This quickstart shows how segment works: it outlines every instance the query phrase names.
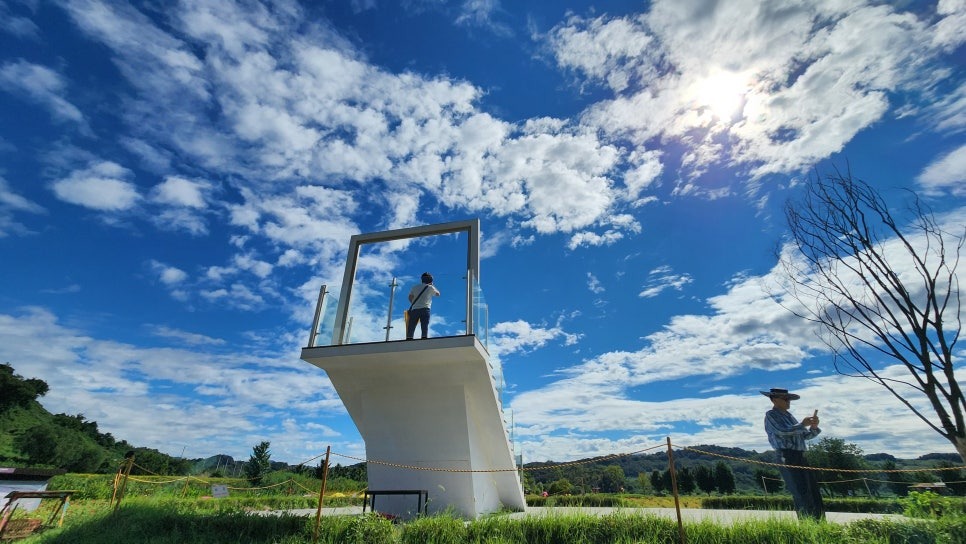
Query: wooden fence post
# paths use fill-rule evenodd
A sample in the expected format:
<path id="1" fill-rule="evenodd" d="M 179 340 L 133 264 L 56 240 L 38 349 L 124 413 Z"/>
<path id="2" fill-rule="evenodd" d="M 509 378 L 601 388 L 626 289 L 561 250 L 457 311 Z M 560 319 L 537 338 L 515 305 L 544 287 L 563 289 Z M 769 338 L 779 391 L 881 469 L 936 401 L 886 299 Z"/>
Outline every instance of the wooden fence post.
<path id="1" fill-rule="evenodd" d="M 685 544 L 685 536 L 679 501 L 679 496 L 674 462 L 671 441 L 669 435 L 667 438 L 667 451 L 669 463 L 669 471 L 671 476 L 672 492 L 673 493 L 679 532 L 680 543 Z"/>
<path id="2" fill-rule="evenodd" d="M 134 456 L 133 451 L 126 456 L 127 462 L 124 469 L 123 478 L 118 489 L 116 485 L 115 492 L 116 501 L 114 505 L 114 512 L 115 514 L 118 510 L 125 491 L 128 479 L 134 463 Z"/>
<path id="3" fill-rule="evenodd" d="M 331 446 L 327 446 L 325 458 L 323 464 L 323 468 L 322 481 L 320 489 L 317 512 L 316 521 L 313 538 L 313 543 L 317 543 L 319 536 L 319 530 L 325 490 L 327 479 L 327 474 L 329 467 L 330 452 Z"/>

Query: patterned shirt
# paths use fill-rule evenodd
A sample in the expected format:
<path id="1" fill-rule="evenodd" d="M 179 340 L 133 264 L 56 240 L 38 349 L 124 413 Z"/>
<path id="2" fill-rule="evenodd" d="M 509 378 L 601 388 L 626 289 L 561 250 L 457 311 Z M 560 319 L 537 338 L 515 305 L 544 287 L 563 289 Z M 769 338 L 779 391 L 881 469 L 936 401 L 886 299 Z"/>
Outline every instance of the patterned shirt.
<path id="1" fill-rule="evenodd" d="M 812 429 L 804 426 L 788 412 L 774 408 L 765 413 L 765 428 L 769 442 L 775 450 L 789 449 L 802 451 L 806 449 L 805 440 L 813 438 L 822 432 L 819 428 Z"/>

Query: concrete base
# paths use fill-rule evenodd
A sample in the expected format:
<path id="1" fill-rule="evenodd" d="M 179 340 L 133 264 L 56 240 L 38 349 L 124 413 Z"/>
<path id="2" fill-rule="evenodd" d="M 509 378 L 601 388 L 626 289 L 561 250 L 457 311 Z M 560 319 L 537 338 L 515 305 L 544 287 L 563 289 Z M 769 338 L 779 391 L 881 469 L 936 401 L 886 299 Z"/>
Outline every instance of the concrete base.
<path id="1" fill-rule="evenodd" d="M 326 371 L 366 443 L 369 488 L 373 490 L 426 489 L 429 497 L 428 513 L 449 511 L 470 518 L 504 509 L 525 510 L 525 499 L 489 366 L 487 353 L 473 335 L 420 340 L 303 348 L 302 359 Z M 377 497 L 376 510 L 404 518 L 416 515 L 417 496 Z"/>

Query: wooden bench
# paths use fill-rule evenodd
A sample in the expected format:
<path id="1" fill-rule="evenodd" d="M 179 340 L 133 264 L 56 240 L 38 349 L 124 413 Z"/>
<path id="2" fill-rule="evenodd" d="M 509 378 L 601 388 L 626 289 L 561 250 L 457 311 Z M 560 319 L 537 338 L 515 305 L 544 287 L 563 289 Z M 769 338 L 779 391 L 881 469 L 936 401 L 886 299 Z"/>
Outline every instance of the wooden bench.
<path id="1" fill-rule="evenodd" d="M 417 508 L 416 512 L 425 515 L 428 502 L 428 490 L 376 490 L 368 489 L 364 491 L 363 512 L 365 514 L 367 504 L 372 512 L 376 512 L 375 505 L 375 500 L 376 496 L 413 495 L 417 495 Z"/>

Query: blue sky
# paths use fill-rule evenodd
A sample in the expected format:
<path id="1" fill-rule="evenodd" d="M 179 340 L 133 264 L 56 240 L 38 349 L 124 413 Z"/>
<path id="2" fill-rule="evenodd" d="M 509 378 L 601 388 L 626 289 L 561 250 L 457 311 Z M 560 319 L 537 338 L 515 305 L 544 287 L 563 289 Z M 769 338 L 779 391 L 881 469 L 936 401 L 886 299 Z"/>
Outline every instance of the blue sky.
<path id="1" fill-rule="evenodd" d="M 255 443 L 271 440 L 273 459 L 296 463 L 326 450 L 360 456 L 365 447 L 323 371 L 301 361 L 320 284 L 337 292 L 352 234 L 474 218 L 482 224 L 482 285 L 489 308 L 491 352 L 505 375 L 504 404 L 512 411 L 516 446 L 526 461 L 571 459 L 639 450 L 665 441 L 767 449 L 760 421 L 769 404 L 757 391 L 782 386 L 802 392 L 798 413 L 820 409 L 826 434 L 853 441 L 866 451 L 914 456 L 953 448 L 875 385 L 837 375 L 815 331 L 773 302 L 778 249 L 786 236 L 782 205 L 798 196 L 809 172 L 846 166 L 901 207 L 915 189 L 953 231 L 966 223 L 966 4 L 960 0 L 929 2 L 798 1 L 512 2 L 481 0 L 332 1 L 319 3 L 194 0 L 175 2 L 0 0 L 0 360 L 51 385 L 43 404 L 53 412 L 82 413 L 119 438 L 188 458 L 224 453 L 246 459 Z M 383 334 L 388 286 L 393 277 L 408 287 L 424 269 L 434 271 L 443 294 L 434 305 L 433 335 L 459 330 L 463 240 L 447 237 L 425 243 L 387 244 L 364 254 L 356 293 L 366 293 L 353 328 L 362 340 Z M 398 302 L 393 334 L 400 334 Z"/>

